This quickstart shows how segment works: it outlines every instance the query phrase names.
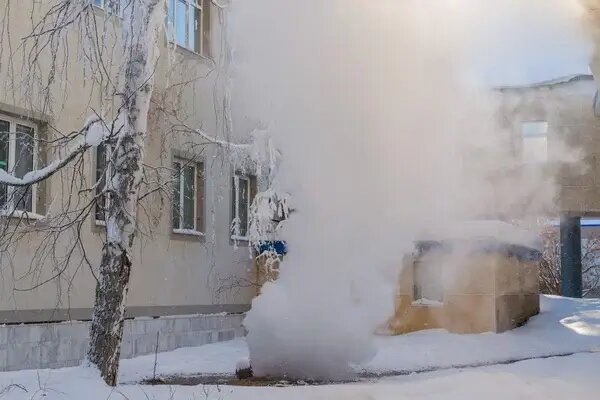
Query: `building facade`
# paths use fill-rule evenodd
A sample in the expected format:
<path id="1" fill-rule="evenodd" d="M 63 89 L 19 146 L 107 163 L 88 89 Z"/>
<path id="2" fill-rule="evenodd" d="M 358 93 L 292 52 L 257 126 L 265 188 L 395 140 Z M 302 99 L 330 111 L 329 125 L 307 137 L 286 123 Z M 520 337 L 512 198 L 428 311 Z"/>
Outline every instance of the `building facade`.
<path id="1" fill-rule="evenodd" d="M 248 142 L 247 135 L 230 132 L 227 119 L 227 64 L 229 56 L 226 40 L 226 13 L 221 4 L 208 0 L 178 0 L 168 2 L 166 28 L 157 44 L 160 54 L 155 70 L 155 87 L 152 96 L 145 150 L 144 184 L 138 217 L 139 231 L 127 305 L 127 317 L 153 317 L 245 312 L 255 291 L 251 281 L 252 262 L 247 244 L 249 209 L 252 195 L 257 191 L 257 180 L 243 162 L 232 162 L 231 149 L 207 143 L 206 136 L 235 143 Z M 56 12 L 51 1 L 25 2 L 19 7 L 8 0 L 0 0 L 0 9 L 8 11 L 2 17 L 0 64 L 0 129 L 3 133 L 0 149 L 0 167 L 21 176 L 57 158 L 57 148 L 49 145 L 72 132 L 80 130 L 90 115 L 102 115 L 107 122 L 115 118 L 119 95 L 112 95 L 107 77 L 118 78 L 121 7 L 128 2 L 91 0 L 83 15 L 58 37 L 33 45 L 26 40 L 43 18 Z M 109 148 L 99 146 L 88 151 L 82 159 L 26 192 L 4 187 L 0 196 L 4 209 L 2 223 L 4 236 L 13 235 L 14 240 L 6 241 L 2 249 L 0 288 L 0 324 L 36 323 L 90 319 L 93 305 L 97 271 L 106 234 L 103 218 L 106 199 L 99 190 L 110 176 Z M 56 222 L 58 215 L 71 225 L 58 235 L 47 228 Z M 79 219 L 72 214 L 84 210 L 85 217 Z M 90 37 L 98 42 L 97 46 L 89 46 Z"/>

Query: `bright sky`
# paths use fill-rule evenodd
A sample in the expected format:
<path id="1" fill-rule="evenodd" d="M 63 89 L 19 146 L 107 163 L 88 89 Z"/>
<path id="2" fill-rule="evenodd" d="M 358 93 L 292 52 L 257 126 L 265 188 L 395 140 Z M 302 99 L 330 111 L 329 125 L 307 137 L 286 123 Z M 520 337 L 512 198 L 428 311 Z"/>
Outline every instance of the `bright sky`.
<path id="1" fill-rule="evenodd" d="M 510 86 L 525 85 L 554 79 L 575 74 L 590 73 L 589 62 L 593 46 L 584 33 L 580 10 L 569 0 L 503 0 L 498 2 L 484 2 L 487 10 L 482 11 L 490 17 L 479 22 L 476 31 L 478 36 L 475 40 L 482 56 L 476 63 L 476 69 L 485 81 L 494 86 Z"/>

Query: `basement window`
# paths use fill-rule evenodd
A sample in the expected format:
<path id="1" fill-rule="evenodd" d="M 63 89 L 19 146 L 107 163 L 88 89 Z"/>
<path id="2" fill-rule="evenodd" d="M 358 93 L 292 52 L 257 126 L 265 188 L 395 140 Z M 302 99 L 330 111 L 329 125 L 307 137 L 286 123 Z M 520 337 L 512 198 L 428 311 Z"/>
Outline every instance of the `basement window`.
<path id="1" fill-rule="evenodd" d="M 522 142 L 522 161 L 525 163 L 533 163 L 544 162 L 548 160 L 548 140 L 547 135 L 549 126 L 547 121 L 533 121 L 531 122 L 526 122 L 522 124 L 521 132 Z"/>

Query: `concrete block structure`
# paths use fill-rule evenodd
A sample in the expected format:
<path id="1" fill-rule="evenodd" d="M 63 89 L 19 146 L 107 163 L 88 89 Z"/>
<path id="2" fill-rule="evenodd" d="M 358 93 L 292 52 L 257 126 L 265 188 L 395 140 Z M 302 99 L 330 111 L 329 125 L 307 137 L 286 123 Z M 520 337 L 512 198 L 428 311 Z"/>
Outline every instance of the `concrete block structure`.
<path id="1" fill-rule="evenodd" d="M 537 249 L 521 245 L 503 242 L 488 237 L 465 240 L 438 240 L 417 243 L 415 253 L 405 258 L 396 299 L 394 317 L 390 320 L 389 328 L 396 335 L 420 330 L 442 328 L 454 333 L 465 333 L 501 332 L 518 327 L 539 312 L 539 276 L 538 265 L 541 254 Z"/>
<path id="2" fill-rule="evenodd" d="M 14 325 L 0 326 L 0 371 L 70 367 L 78 365 L 84 360 L 88 344 L 89 321 L 70 321 L 61 323 Z M 244 336 L 246 332 L 242 326 L 243 314 L 229 314 L 179 316 L 156 318 L 138 318 L 125 321 L 121 357 L 127 358 L 172 350 L 183 347 L 189 347 L 225 341 Z"/>

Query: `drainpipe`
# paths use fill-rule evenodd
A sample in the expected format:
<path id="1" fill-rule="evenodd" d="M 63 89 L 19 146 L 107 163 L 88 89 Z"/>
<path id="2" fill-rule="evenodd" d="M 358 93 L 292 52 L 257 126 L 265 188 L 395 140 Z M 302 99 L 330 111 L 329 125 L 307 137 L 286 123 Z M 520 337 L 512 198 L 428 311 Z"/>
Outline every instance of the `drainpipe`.
<path id="1" fill-rule="evenodd" d="M 581 248 L 581 218 L 562 214 L 560 221 L 560 238 L 561 260 L 561 295 L 566 297 L 577 298 L 582 298 L 582 259 Z"/>

